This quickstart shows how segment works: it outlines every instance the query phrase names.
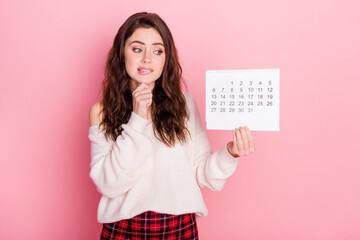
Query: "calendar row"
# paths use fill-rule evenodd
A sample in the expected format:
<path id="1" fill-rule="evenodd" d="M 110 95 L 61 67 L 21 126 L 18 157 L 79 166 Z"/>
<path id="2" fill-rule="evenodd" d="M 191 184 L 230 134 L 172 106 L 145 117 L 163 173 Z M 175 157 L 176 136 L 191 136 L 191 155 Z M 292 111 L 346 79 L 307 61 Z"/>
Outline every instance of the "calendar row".
<path id="1" fill-rule="evenodd" d="M 251 93 L 257 92 L 258 93 L 272 93 L 274 92 L 274 88 L 272 87 L 265 87 L 267 88 L 259 87 L 247 87 L 233 88 L 235 87 L 227 88 L 222 87 L 220 88 L 213 88 L 211 89 L 212 93 L 221 93 L 219 94 L 226 93 L 242 93 L 246 92 Z"/>
<path id="2" fill-rule="evenodd" d="M 247 80 L 249 79 L 243 80 L 240 79 L 232 80 L 227 79 L 226 82 L 231 86 L 245 86 L 243 85 L 250 86 L 269 86 L 273 85 L 273 81 L 271 80 L 266 81 L 262 80 Z"/>
<path id="3" fill-rule="evenodd" d="M 211 113 L 227 113 L 225 112 L 234 113 L 252 113 L 254 112 L 254 108 L 243 108 L 245 107 L 239 108 L 225 108 L 219 107 L 221 108 L 211 107 L 211 110 L 210 108 Z"/>
<path id="4" fill-rule="evenodd" d="M 227 99 L 232 100 L 241 99 L 239 100 L 248 99 L 267 99 L 269 100 L 274 99 L 274 95 L 270 94 L 262 95 L 264 94 L 229 94 L 231 95 L 224 94 L 216 95 L 218 94 L 213 94 L 210 96 L 210 100 L 212 101 L 216 101 L 227 100 Z"/>
<path id="5" fill-rule="evenodd" d="M 273 102 L 273 101 L 236 101 L 222 101 L 218 102 L 216 101 L 211 101 L 210 105 L 211 107 L 224 106 L 256 106 L 260 107 L 264 106 L 268 106 L 270 107 L 274 105 Z"/>

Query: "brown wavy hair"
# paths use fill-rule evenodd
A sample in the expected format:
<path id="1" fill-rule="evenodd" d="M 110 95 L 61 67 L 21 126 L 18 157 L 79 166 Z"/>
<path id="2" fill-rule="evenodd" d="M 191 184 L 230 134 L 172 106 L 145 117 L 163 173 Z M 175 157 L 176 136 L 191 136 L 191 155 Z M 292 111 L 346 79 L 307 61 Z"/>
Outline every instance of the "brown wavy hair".
<path id="1" fill-rule="evenodd" d="M 169 146 L 174 146 L 177 140 L 183 143 L 190 134 L 186 126 L 186 121 L 189 117 L 186 101 L 181 89 L 182 77 L 182 69 L 179 63 L 177 52 L 171 32 L 163 20 L 155 13 L 140 12 L 129 17 L 120 28 L 114 40 L 113 45 L 108 54 L 106 65 L 104 82 L 102 83 L 103 97 L 101 101 L 103 118 L 100 124 L 104 126 L 106 139 L 110 138 L 115 141 L 118 136 L 122 133 L 123 129 L 121 125 L 128 122 L 133 109 L 132 98 L 132 93 L 130 89 L 130 78 L 125 69 L 125 58 L 124 49 L 126 40 L 139 28 L 154 28 L 160 35 L 164 43 L 165 53 L 165 62 L 162 74 L 155 82 L 155 85 L 152 91 L 153 97 L 151 107 L 151 115 L 153 123 L 153 130 L 156 137 Z"/>

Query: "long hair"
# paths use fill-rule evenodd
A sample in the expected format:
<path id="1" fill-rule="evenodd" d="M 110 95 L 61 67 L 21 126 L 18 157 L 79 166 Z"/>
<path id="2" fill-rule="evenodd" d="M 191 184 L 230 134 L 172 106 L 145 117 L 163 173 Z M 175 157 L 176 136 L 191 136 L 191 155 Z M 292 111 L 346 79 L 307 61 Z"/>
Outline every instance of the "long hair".
<path id="1" fill-rule="evenodd" d="M 101 101 L 103 118 L 100 124 L 104 126 L 106 139 L 110 138 L 115 141 L 117 137 L 123 132 L 121 125 L 128 122 L 133 109 L 132 98 L 132 94 L 130 88 L 130 78 L 126 71 L 125 64 L 125 42 L 134 32 L 137 28 L 154 28 L 160 35 L 164 43 L 165 53 L 165 62 L 162 74 L 155 82 L 153 90 L 153 97 L 150 110 L 153 123 L 153 130 L 156 137 L 168 146 L 174 146 L 177 140 L 183 143 L 190 134 L 186 126 L 186 120 L 189 119 L 189 115 L 185 98 L 181 90 L 181 81 L 182 69 L 179 63 L 177 52 L 171 32 L 163 20 L 158 15 L 153 13 L 141 12 L 131 16 L 123 23 L 114 39 L 113 45 L 108 54 L 105 72 L 105 77 L 102 85 L 103 93 L 103 97 Z"/>

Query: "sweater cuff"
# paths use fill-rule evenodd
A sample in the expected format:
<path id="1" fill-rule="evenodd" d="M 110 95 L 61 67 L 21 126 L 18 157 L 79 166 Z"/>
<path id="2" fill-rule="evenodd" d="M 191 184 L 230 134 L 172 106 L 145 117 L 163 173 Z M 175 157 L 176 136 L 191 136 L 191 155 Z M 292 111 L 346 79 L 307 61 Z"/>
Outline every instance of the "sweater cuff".
<path id="1" fill-rule="evenodd" d="M 130 127 L 135 130 L 139 132 L 143 132 L 147 125 L 148 121 L 148 120 L 143 118 L 136 114 L 137 113 L 132 112 L 129 120 L 127 124 Z"/>
<path id="2" fill-rule="evenodd" d="M 238 162 L 236 161 L 241 157 L 237 157 L 237 158 L 232 156 L 229 152 L 227 148 L 227 145 L 225 145 L 225 147 L 219 151 L 219 155 L 221 159 L 226 159 L 230 161 L 234 161 Z"/>
<path id="3" fill-rule="evenodd" d="M 221 170 L 226 174 L 226 178 L 230 177 L 235 171 L 237 167 L 238 163 L 238 158 L 235 158 L 230 154 L 225 145 L 225 148 L 221 149 L 218 153 L 218 158 L 221 163 L 219 163 L 221 166 Z"/>

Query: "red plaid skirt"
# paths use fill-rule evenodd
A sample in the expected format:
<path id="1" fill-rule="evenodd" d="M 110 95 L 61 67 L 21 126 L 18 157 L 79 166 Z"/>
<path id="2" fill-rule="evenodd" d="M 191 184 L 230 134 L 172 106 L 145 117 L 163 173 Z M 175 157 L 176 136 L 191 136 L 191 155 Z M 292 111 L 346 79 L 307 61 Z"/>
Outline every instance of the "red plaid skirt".
<path id="1" fill-rule="evenodd" d="M 174 215 L 158 213 L 152 211 L 148 211 L 129 219 L 121 220 L 117 222 L 104 224 L 101 235 L 101 240 L 129 240 L 127 239 L 138 240 L 146 239 L 157 240 L 163 239 L 174 240 L 182 239 L 191 240 L 198 240 L 198 234 L 196 221 L 194 212 L 192 213 L 181 215 Z"/>

